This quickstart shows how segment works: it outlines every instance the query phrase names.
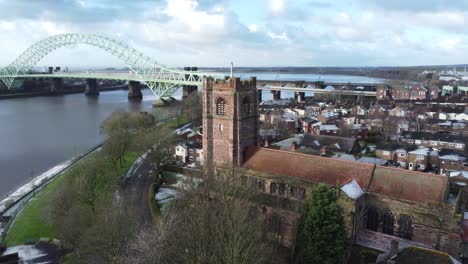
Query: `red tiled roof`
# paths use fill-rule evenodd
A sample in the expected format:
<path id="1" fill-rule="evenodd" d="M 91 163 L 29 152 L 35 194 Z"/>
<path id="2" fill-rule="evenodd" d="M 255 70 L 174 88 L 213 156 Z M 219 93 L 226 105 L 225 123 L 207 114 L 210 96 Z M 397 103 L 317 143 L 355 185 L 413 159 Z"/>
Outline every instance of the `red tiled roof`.
<path id="1" fill-rule="evenodd" d="M 434 202 L 440 202 L 444 200 L 447 179 L 444 176 L 401 169 L 377 166 L 374 175 L 372 182 L 368 191 L 370 192 L 383 194 L 392 197 L 421 202 L 431 201 Z"/>
<path id="2" fill-rule="evenodd" d="M 373 165 L 351 162 L 345 162 L 341 160 L 310 155 L 294 152 L 255 147 L 248 147 L 245 154 L 246 160 L 243 166 L 255 170 L 302 179 L 314 182 L 318 182 L 333 185 L 337 183 L 344 184 L 354 178 L 358 182 L 360 186 L 365 187 L 368 182 L 373 169 Z"/>
<path id="3" fill-rule="evenodd" d="M 364 190 L 368 184 L 373 171 L 374 165 L 354 162 L 337 159 L 321 157 L 294 152 L 255 147 L 248 147 L 245 154 L 245 162 L 243 166 L 250 169 L 280 175 L 298 178 L 308 181 L 333 185 L 338 184 L 342 185 L 354 178 Z M 390 196 L 395 198 L 423 202 L 429 201 L 434 202 L 440 202 L 444 200 L 446 184 L 446 178 L 442 176 L 416 172 L 400 169 L 377 166 L 370 185 L 369 192 Z"/>

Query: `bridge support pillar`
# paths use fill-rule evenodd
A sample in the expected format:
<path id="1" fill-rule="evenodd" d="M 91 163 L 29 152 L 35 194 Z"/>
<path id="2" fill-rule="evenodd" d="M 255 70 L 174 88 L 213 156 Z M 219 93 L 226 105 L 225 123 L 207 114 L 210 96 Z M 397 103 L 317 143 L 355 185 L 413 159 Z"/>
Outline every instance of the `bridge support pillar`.
<path id="1" fill-rule="evenodd" d="M 51 84 L 50 92 L 54 92 L 63 90 L 64 83 L 64 79 L 62 78 L 53 78 Z"/>
<path id="2" fill-rule="evenodd" d="M 183 88 L 183 96 L 181 97 L 185 98 L 189 97 L 192 94 L 197 92 L 198 88 L 199 87 L 195 86 L 184 85 Z"/>
<path id="3" fill-rule="evenodd" d="M 90 96 L 95 96 L 99 95 L 98 84 L 97 79 L 86 79 L 86 82 L 85 95 Z"/>
<path id="4" fill-rule="evenodd" d="M 299 103 L 301 103 L 305 101 L 305 92 L 295 92 L 294 95 L 294 99 Z"/>
<path id="5" fill-rule="evenodd" d="M 273 100 L 280 100 L 281 98 L 281 91 L 272 91 L 274 90 L 271 91 L 273 98 Z"/>
<path id="6" fill-rule="evenodd" d="M 141 90 L 141 86 L 140 82 L 136 81 L 129 81 L 128 90 L 128 99 L 131 100 L 140 100 L 143 98 Z"/>
<path id="7" fill-rule="evenodd" d="M 192 94 L 197 92 L 198 91 L 198 87 L 196 86 L 184 85 L 183 88 L 183 93 L 182 98 L 186 98 L 190 96 Z M 198 69 L 198 67 L 184 67 L 184 70 L 187 71 L 197 71 Z M 184 76 L 187 78 L 190 76 L 188 75 Z"/>
<path id="8" fill-rule="evenodd" d="M 262 94 L 263 90 L 257 90 L 257 95 L 258 103 L 262 102 Z"/>

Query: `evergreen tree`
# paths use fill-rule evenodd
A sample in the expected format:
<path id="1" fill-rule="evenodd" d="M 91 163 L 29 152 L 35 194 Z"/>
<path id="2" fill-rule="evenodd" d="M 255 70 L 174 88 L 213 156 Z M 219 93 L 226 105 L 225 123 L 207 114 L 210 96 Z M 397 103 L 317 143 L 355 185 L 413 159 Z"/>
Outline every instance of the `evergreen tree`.
<path id="1" fill-rule="evenodd" d="M 330 187 L 323 185 L 319 185 L 313 192 L 307 203 L 307 209 L 305 214 L 298 229 L 299 232 L 298 236 L 299 255 L 296 259 L 300 263 L 340 264 L 346 262 L 350 246 L 344 222 L 344 218 L 340 207 L 337 203 L 337 198 L 335 192 Z"/>

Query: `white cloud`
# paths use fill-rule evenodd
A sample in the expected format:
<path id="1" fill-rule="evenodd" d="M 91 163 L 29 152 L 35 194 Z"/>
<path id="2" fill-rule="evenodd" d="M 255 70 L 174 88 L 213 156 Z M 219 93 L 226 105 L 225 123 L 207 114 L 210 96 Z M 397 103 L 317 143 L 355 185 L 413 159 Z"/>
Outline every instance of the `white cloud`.
<path id="1" fill-rule="evenodd" d="M 0 21 L 0 30 L 5 31 L 10 31 L 14 30 L 16 26 L 14 22 L 8 21 Z"/>
<path id="2" fill-rule="evenodd" d="M 271 38 L 275 40 L 283 40 L 288 41 L 289 39 L 286 33 L 284 32 L 283 32 L 280 34 L 272 32 L 270 32 L 269 31 L 268 36 Z"/>
<path id="3" fill-rule="evenodd" d="M 250 24 L 248 27 L 249 31 L 252 32 L 257 32 L 258 30 L 258 26 L 255 24 Z"/>
<path id="4" fill-rule="evenodd" d="M 280 15 L 286 10 L 287 4 L 286 0 L 269 0 L 269 9 L 272 14 L 276 15 Z"/>
<path id="5" fill-rule="evenodd" d="M 180 23 L 191 29 L 192 31 L 199 32 L 205 29 L 224 29 L 224 15 L 219 11 L 223 11 L 223 9 L 219 7 L 215 8 L 217 13 L 209 13 L 205 11 L 197 11 L 198 2 L 195 0 L 168 0 L 166 8 L 164 11 L 164 13 L 173 18 L 175 21 Z"/>

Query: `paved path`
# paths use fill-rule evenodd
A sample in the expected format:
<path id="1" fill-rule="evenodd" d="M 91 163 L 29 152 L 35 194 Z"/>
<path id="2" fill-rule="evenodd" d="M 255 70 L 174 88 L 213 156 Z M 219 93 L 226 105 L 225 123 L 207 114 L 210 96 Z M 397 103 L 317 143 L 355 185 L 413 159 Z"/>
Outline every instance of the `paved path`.
<path id="1" fill-rule="evenodd" d="M 149 203 L 151 198 L 149 196 L 149 188 L 153 180 L 152 175 L 152 165 L 142 157 L 141 157 L 135 161 L 126 174 L 124 178 L 119 191 L 122 198 L 122 204 L 126 209 L 133 210 L 137 210 L 136 214 L 141 214 L 144 223 L 148 224 L 152 222 L 152 218 L 151 209 Z"/>

